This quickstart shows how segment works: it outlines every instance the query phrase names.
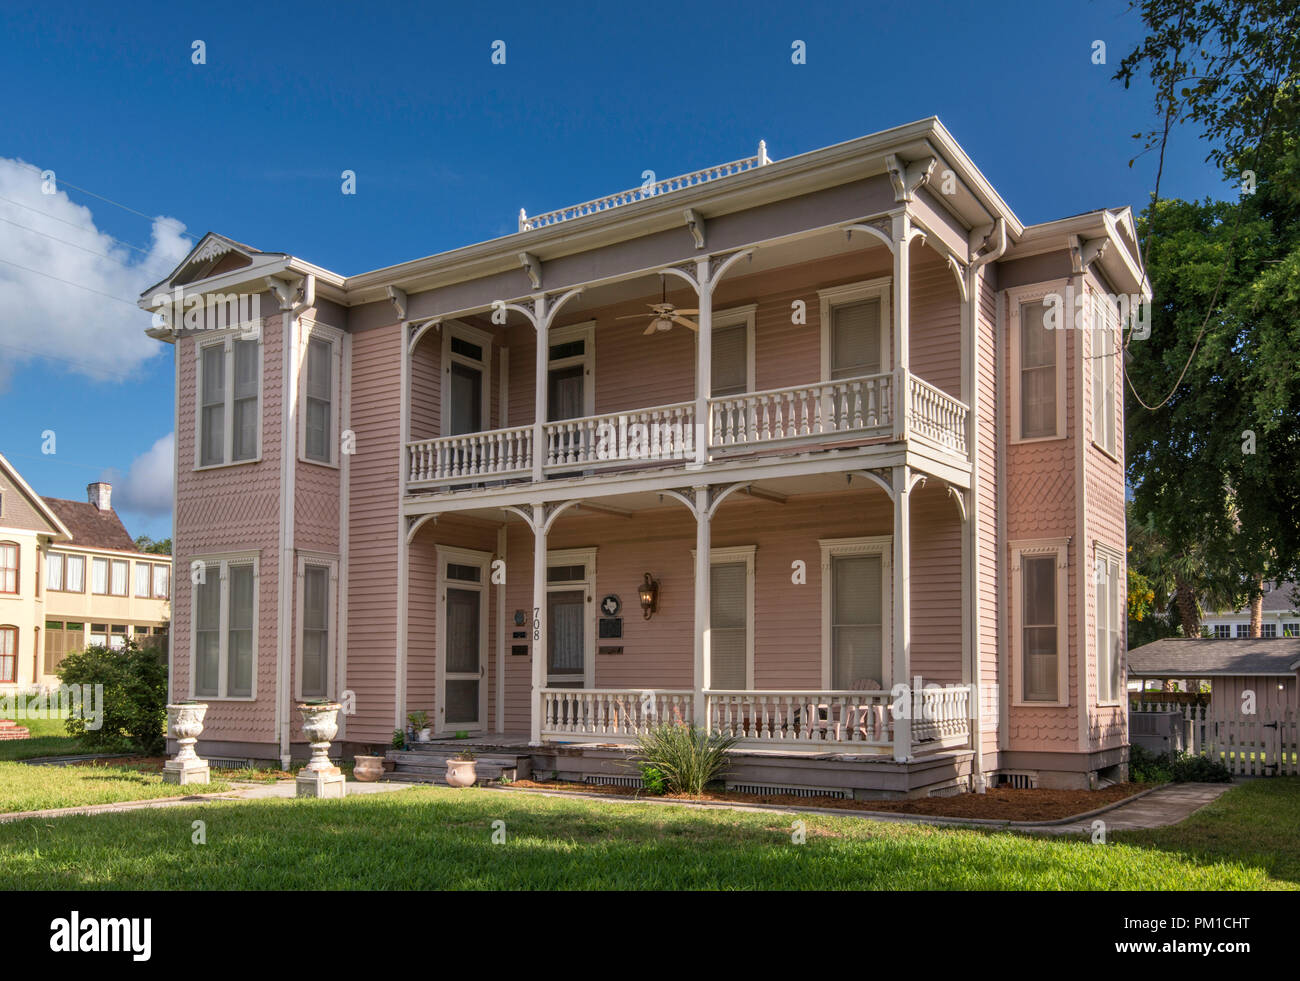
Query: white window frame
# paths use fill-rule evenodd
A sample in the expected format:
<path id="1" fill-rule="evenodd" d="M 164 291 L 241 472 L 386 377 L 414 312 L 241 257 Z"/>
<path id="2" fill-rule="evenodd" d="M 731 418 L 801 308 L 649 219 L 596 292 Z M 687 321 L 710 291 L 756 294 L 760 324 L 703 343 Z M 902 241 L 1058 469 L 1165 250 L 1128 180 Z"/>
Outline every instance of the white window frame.
<path id="1" fill-rule="evenodd" d="M 882 690 L 889 691 L 892 687 L 892 642 L 893 638 L 892 619 L 892 536 L 872 536 L 818 540 L 821 556 L 821 585 L 822 595 L 821 630 L 822 689 L 830 690 L 833 678 L 832 655 L 832 626 L 833 604 L 832 559 L 839 556 L 858 555 L 880 555 L 882 576 Z"/>
<path id="2" fill-rule="evenodd" d="M 1012 704 L 1016 706 L 1035 707 L 1066 707 L 1070 704 L 1068 668 L 1069 662 L 1068 632 L 1069 624 L 1068 589 L 1068 538 L 1015 541 L 1010 543 L 1011 563 L 1011 656 Z M 1038 557 L 1054 556 L 1056 561 L 1057 681 L 1057 698 L 1053 700 L 1026 700 L 1023 696 L 1023 614 L 1022 557 Z"/>
<path id="3" fill-rule="evenodd" d="M 1125 632 L 1127 605 L 1122 599 L 1125 593 L 1121 589 L 1125 574 L 1125 564 L 1122 551 L 1100 542 L 1094 542 L 1094 582 L 1095 586 L 1094 647 L 1097 659 L 1097 705 L 1102 706 L 1117 706 L 1122 703 L 1126 690 L 1126 675 L 1123 644 Z M 1102 677 L 1106 666 L 1101 659 L 1102 600 L 1109 604 L 1115 621 L 1109 625 L 1115 641 L 1115 655 L 1120 661 L 1120 680 L 1116 691 L 1110 699 L 1102 698 Z M 1106 573 L 1103 583 L 1103 569 Z"/>
<path id="4" fill-rule="evenodd" d="M 583 416 L 595 416 L 595 334 L 596 320 L 589 320 L 550 329 L 548 333 L 547 369 L 548 379 L 548 410 L 549 408 L 549 373 L 553 370 L 559 370 L 579 365 L 584 366 L 584 401 Z M 550 348 L 559 344 L 569 343 L 581 339 L 584 343 L 584 355 L 557 359 L 550 358 Z"/>
<path id="5" fill-rule="evenodd" d="M 745 327 L 745 346 L 746 368 L 745 393 L 752 393 L 756 391 L 756 318 L 757 304 L 748 304 L 714 312 L 710 331 L 715 332 L 740 325 Z M 710 379 L 709 389 L 711 397 L 735 397 L 736 393 L 731 396 L 715 396 L 712 389 L 712 379 Z"/>
<path id="6" fill-rule="evenodd" d="M 194 410 L 194 471 L 206 470 L 257 463 L 262 459 L 265 416 L 264 365 L 265 353 L 263 321 L 259 319 L 214 332 L 210 336 L 197 339 L 194 345 L 194 364 L 195 376 L 193 406 Z M 234 426 L 234 344 L 235 340 L 256 342 L 258 365 L 257 397 L 258 411 L 256 454 L 249 459 L 233 460 Z M 224 455 L 219 463 L 202 464 L 202 430 L 203 382 L 202 359 L 205 350 L 217 346 L 223 347 L 225 358 L 224 376 L 227 380 L 223 413 Z"/>
<path id="7" fill-rule="evenodd" d="M 1064 302 L 1067 297 L 1067 280 L 1062 280 L 1050 283 L 1038 284 L 1032 287 L 1007 291 L 1008 338 L 1010 346 L 1011 398 L 1011 430 L 1009 443 L 1014 444 L 1045 442 L 1068 438 L 1066 407 L 1066 332 L 1074 323 L 1074 310 L 1065 309 Z M 1022 437 L 1021 405 L 1022 401 L 1021 367 L 1021 332 L 1020 311 L 1023 304 L 1041 301 L 1050 294 L 1062 297 L 1064 318 L 1068 323 L 1056 329 L 1056 422 L 1054 434 L 1034 437 Z"/>
<path id="8" fill-rule="evenodd" d="M 338 468 L 341 437 L 339 421 L 341 417 L 340 406 L 342 383 L 342 355 L 344 331 L 338 328 L 304 319 L 300 322 L 302 327 L 299 352 L 298 421 L 298 461 L 314 465 Z M 310 344 L 313 340 L 326 342 L 330 347 L 331 387 L 329 420 L 331 433 L 328 442 L 328 460 L 318 460 L 307 456 L 308 355 Z"/>
<path id="9" fill-rule="evenodd" d="M 584 566 L 584 578 L 580 580 L 571 580 L 561 583 L 550 583 L 548 578 L 545 592 L 560 591 L 570 591 L 581 588 L 584 594 L 584 665 L 583 688 L 594 688 L 597 622 L 598 610 L 594 599 L 596 578 L 596 547 L 587 548 L 548 550 L 546 555 L 548 574 L 551 567 L 580 565 Z M 543 672 L 548 688 L 550 680 L 548 665 L 544 659 Z M 549 652 L 541 651 L 540 656 L 547 660 Z"/>
<path id="10" fill-rule="evenodd" d="M 448 436 L 451 417 L 451 389 L 450 376 L 452 363 L 456 363 L 478 368 L 482 376 L 480 417 L 481 425 L 480 431 L 491 431 L 491 399 L 492 381 L 491 372 L 493 335 L 489 332 L 455 320 L 442 323 L 440 436 Z M 451 351 L 451 344 L 453 337 L 483 348 L 483 357 L 481 361 Z"/>
<path id="11" fill-rule="evenodd" d="M 214 564 L 219 580 L 220 600 L 219 627 L 218 694 L 198 696 L 196 690 L 197 641 L 197 589 L 192 585 L 190 591 L 190 630 L 189 687 L 190 697 L 211 701 L 248 702 L 256 701 L 258 690 L 260 615 L 260 593 L 259 550 L 245 552 L 221 553 L 191 556 L 191 564 L 196 561 L 205 563 L 205 576 L 212 576 Z M 249 695 L 225 695 L 228 686 L 229 624 L 229 589 L 228 570 L 231 565 L 252 565 L 253 585 L 251 690 Z"/>
<path id="12" fill-rule="evenodd" d="M 1092 444 L 1105 455 L 1117 461 L 1120 433 L 1115 361 L 1123 356 L 1119 346 L 1119 338 L 1109 305 L 1098 291 L 1090 289 L 1088 295 L 1092 307 L 1089 361 L 1091 377 Z M 1108 339 L 1111 352 L 1107 357 L 1099 354 L 1100 340 L 1104 337 Z M 1104 411 L 1109 408 L 1109 446 L 1104 439 L 1106 432 Z M 1098 406 L 1098 378 L 1102 387 L 1100 393 L 1103 399 L 1109 398 L 1109 405 Z"/>
<path id="13" fill-rule="evenodd" d="M 445 689 L 447 656 L 446 634 L 447 616 L 447 589 L 449 585 L 459 589 L 476 590 L 480 593 L 479 654 L 481 667 L 479 691 L 479 730 L 487 731 L 488 725 L 487 715 L 488 701 L 488 670 L 490 662 L 489 615 L 491 552 L 436 545 L 436 570 L 437 622 L 435 628 L 435 691 L 436 709 L 433 727 L 436 732 L 450 731 L 446 719 Z M 480 570 L 479 583 L 450 579 L 447 574 L 448 564 L 475 566 Z"/>
<path id="14" fill-rule="evenodd" d="M 328 633 L 327 639 L 326 660 L 323 670 L 326 690 L 322 696 L 332 701 L 337 695 L 336 675 L 338 632 L 338 556 L 323 553 L 300 552 L 297 561 L 296 588 L 296 646 L 295 697 L 300 700 L 306 697 L 303 692 L 305 618 L 305 572 L 307 566 L 327 568 L 326 628 Z"/>
<path id="15" fill-rule="evenodd" d="M 889 373 L 892 369 L 892 362 L 889 356 L 893 321 L 891 313 L 892 277 L 884 277 L 818 290 L 820 326 L 820 360 L 821 382 L 830 382 L 832 373 L 832 322 L 833 310 L 837 307 L 879 298 L 881 305 L 880 354 L 881 373 Z"/>

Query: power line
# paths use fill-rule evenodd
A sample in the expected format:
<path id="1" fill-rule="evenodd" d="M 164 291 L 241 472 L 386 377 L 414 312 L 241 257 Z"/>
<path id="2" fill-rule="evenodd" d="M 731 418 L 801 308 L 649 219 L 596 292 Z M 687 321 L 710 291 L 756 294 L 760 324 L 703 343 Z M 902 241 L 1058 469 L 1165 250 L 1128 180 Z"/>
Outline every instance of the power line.
<path id="1" fill-rule="evenodd" d="M 57 177 L 57 174 L 54 180 L 56 191 L 59 186 L 65 186 L 89 195 L 137 216 L 142 217 L 152 222 L 156 220 L 158 216 L 151 216 L 99 194 Z M 15 162 L 17 166 L 27 169 L 43 177 L 43 171 L 34 165 L 19 162 Z"/>
<path id="2" fill-rule="evenodd" d="M 85 229 L 84 225 L 64 219 L 0 195 L 0 200 L 38 215 L 80 230 Z M 143 249 L 128 242 L 114 238 L 101 231 L 99 233 L 104 235 L 116 243 L 145 255 L 150 255 L 149 250 Z M 182 239 L 188 243 L 190 240 L 182 236 Z"/>
<path id="3" fill-rule="evenodd" d="M 0 217 L 0 221 L 5 222 L 23 230 L 43 236 L 51 240 L 112 261 L 114 257 L 102 252 L 87 248 L 78 244 L 64 240 L 5 218 Z"/>
<path id="4" fill-rule="evenodd" d="M 57 282 L 126 304 L 138 310 L 139 308 L 135 302 L 111 295 L 74 282 L 70 281 L 30 268 L 0 257 L 0 261 L 19 269 L 50 279 Z"/>

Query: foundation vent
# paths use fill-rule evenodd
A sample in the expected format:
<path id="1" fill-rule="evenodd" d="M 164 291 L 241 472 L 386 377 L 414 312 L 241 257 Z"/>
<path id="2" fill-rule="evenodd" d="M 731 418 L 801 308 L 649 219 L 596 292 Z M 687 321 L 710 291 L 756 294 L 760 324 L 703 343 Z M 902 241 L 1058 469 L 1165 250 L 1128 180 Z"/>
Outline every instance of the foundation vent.
<path id="1" fill-rule="evenodd" d="M 635 788 L 644 788 L 644 783 L 641 777 L 635 776 L 627 776 L 591 774 L 585 776 L 583 782 L 589 785 L 611 786 Z"/>
<path id="2" fill-rule="evenodd" d="M 256 761 L 248 758 L 242 759 L 228 758 L 206 757 L 205 760 L 211 769 L 229 770 L 248 769 L 254 768 Z"/>
<path id="3" fill-rule="evenodd" d="M 1003 771 L 998 775 L 997 786 L 1008 787 L 1015 789 L 1036 789 L 1038 784 L 1038 774 L 1034 771 Z"/>
<path id="4" fill-rule="evenodd" d="M 727 790 L 759 796 L 791 796 L 807 798 L 820 797 L 829 797 L 841 799 L 851 799 L 851 793 L 847 790 L 836 788 L 812 787 L 792 787 L 767 784 L 739 783 L 729 784 L 725 785 Z"/>

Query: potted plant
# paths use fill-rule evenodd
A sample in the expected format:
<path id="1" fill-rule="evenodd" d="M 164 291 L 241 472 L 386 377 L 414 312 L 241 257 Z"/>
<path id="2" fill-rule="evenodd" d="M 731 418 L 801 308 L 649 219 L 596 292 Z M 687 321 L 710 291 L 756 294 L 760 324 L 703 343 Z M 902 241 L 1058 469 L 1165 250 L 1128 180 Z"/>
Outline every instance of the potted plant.
<path id="1" fill-rule="evenodd" d="M 416 741 L 423 743 L 429 742 L 431 737 L 430 730 L 428 724 L 428 713 L 422 709 L 408 714 L 408 720 L 415 735 Z"/>
<path id="2" fill-rule="evenodd" d="M 379 780 L 384 772 L 384 756 L 380 754 L 377 749 L 372 748 L 373 755 L 357 755 L 354 759 L 354 775 L 358 781 L 367 782 L 374 782 Z"/>
<path id="3" fill-rule="evenodd" d="M 466 749 L 447 761 L 446 781 L 449 786 L 460 788 L 472 786 L 477 781 L 476 762 L 476 755 L 472 750 Z"/>

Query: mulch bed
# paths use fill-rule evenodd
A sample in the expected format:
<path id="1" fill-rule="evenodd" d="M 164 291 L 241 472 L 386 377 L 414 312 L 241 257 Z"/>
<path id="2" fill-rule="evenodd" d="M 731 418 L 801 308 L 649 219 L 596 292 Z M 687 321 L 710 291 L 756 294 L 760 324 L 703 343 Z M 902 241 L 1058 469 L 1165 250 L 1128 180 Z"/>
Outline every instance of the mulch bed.
<path id="1" fill-rule="evenodd" d="M 711 791 L 700 796 L 664 795 L 659 799 L 828 808 L 849 810 L 891 812 L 931 816 L 1019 821 L 1050 821 L 1092 811 L 1124 799 L 1148 788 L 1143 784 L 1126 783 L 1095 791 L 1071 790 L 994 788 L 982 795 L 966 793 L 952 796 L 899 800 L 851 800 L 829 797 L 804 797 L 789 795 L 758 795 L 733 792 Z M 611 786 L 520 780 L 509 785 L 514 787 L 623 796 L 647 796 L 633 789 Z"/>

